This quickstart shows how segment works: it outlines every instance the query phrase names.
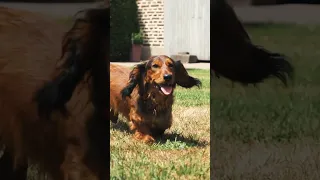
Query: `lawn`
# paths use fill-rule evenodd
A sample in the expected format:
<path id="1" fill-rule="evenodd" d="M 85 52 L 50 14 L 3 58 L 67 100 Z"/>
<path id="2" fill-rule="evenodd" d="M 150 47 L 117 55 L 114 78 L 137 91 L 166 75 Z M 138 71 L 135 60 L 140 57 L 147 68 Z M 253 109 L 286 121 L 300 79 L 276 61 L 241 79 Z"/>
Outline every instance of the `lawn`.
<path id="1" fill-rule="evenodd" d="M 203 85 L 200 90 L 196 87 L 189 89 L 184 89 L 178 86 L 174 93 L 175 97 L 175 101 L 173 109 L 173 124 L 171 128 L 165 132 L 165 136 L 157 140 L 156 144 L 150 146 L 133 139 L 132 133 L 128 131 L 127 121 L 123 119 L 115 125 L 111 123 L 110 135 L 111 163 L 111 179 L 128 179 L 147 180 L 152 179 L 156 180 L 179 179 L 209 179 L 210 169 L 209 155 L 210 149 L 210 79 L 209 70 L 188 70 L 191 75 L 198 78 L 202 81 Z"/>
<path id="2" fill-rule="evenodd" d="M 232 89 L 231 82 L 225 79 L 219 80 L 212 77 L 211 106 L 211 123 L 213 142 L 212 146 L 214 178 L 221 179 L 295 179 L 299 180 L 306 179 L 319 179 L 320 161 L 320 150 L 319 146 L 320 130 L 320 60 L 320 26 L 312 25 L 274 24 L 258 24 L 245 26 L 255 44 L 259 44 L 272 51 L 283 53 L 290 57 L 295 69 L 295 78 L 289 88 L 284 88 L 278 80 L 274 79 L 267 80 L 257 88 L 251 87 L 244 87 L 238 84 Z"/>

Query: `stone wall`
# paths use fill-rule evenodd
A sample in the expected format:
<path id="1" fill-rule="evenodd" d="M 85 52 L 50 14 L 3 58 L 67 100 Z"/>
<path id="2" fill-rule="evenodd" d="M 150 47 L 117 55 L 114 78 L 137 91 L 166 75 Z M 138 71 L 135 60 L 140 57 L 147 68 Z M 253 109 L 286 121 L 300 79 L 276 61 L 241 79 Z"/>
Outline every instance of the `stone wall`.
<path id="1" fill-rule="evenodd" d="M 152 46 L 163 47 L 164 45 L 164 0 L 137 0 L 138 10 L 139 23 L 143 31 L 144 39 L 144 45 L 147 46 Z"/>
<path id="2" fill-rule="evenodd" d="M 163 54 L 164 48 L 164 0 L 137 0 L 138 10 L 139 23 L 141 28 L 143 32 L 144 40 L 144 47 L 142 53 L 142 59 L 147 59 L 149 56 Z"/>

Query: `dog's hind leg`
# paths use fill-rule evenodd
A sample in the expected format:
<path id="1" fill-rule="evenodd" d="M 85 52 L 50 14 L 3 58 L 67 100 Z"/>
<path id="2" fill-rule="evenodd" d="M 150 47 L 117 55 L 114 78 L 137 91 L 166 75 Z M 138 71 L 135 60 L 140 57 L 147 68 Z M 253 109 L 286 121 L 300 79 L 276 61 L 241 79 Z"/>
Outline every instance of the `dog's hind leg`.
<path id="1" fill-rule="evenodd" d="M 118 122 L 118 118 L 119 114 L 112 109 L 110 111 L 110 119 L 113 123 L 117 123 Z"/>
<path id="2" fill-rule="evenodd" d="M 5 179 L 12 180 L 27 180 L 27 176 L 28 164 L 27 159 L 26 159 L 18 164 L 17 167 L 13 167 L 15 166 L 14 159 L 13 155 L 5 148 L 4 148 L 2 157 L 0 159 L 0 177 Z"/>

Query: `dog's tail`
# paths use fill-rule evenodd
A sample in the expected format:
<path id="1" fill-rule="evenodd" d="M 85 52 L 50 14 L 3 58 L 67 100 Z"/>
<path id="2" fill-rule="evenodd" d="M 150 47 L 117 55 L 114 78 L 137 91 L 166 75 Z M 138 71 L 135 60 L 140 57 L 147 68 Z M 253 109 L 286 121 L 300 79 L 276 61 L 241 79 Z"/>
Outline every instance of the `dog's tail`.
<path id="1" fill-rule="evenodd" d="M 252 45 L 252 53 L 251 58 L 255 61 L 255 67 L 253 67 L 254 71 L 253 76 L 253 82 L 257 81 L 259 82 L 271 76 L 277 77 L 279 79 L 287 86 L 287 79 L 293 79 L 294 68 L 292 66 L 288 60 L 290 59 L 284 55 L 277 53 L 273 53 L 268 51 L 261 47 L 259 47 Z"/>
<path id="2" fill-rule="evenodd" d="M 263 80 L 268 78 L 271 76 L 273 76 L 281 80 L 284 85 L 287 86 L 287 83 L 288 79 L 293 79 L 294 68 L 292 66 L 289 61 L 288 57 L 282 54 L 276 53 L 271 52 L 261 47 L 257 46 L 254 45 L 250 43 L 249 46 L 251 46 L 250 50 L 251 49 L 249 57 L 251 62 L 251 67 L 247 69 L 247 74 L 246 72 L 244 76 L 239 76 L 238 80 L 243 83 L 253 83 L 253 84 L 262 82 Z"/>
<path id="3" fill-rule="evenodd" d="M 272 76 L 276 77 L 282 81 L 287 87 L 287 82 L 288 78 L 293 78 L 294 69 L 290 63 L 289 58 L 284 55 L 278 53 L 274 53 L 253 44 L 239 19 L 230 5 L 224 0 L 222 0 L 214 4 L 213 8 L 212 17 L 214 25 L 213 42 L 211 46 L 213 47 L 212 54 L 213 61 L 210 63 L 211 69 L 211 75 L 215 75 L 217 77 L 223 76 L 233 81 L 240 82 L 244 84 L 254 84 L 262 82 L 263 80 Z"/>

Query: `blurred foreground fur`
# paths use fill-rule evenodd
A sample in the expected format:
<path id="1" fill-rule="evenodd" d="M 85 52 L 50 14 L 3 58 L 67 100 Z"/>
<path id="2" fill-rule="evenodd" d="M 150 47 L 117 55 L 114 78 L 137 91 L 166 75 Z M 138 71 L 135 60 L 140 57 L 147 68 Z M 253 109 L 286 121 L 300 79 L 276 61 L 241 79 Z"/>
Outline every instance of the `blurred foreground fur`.
<path id="1" fill-rule="evenodd" d="M 72 28 L 66 34 L 64 28 L 53 20 L 48 19 L 36 14 L 24 11 L 0 7 L 0 37 L 1 41 L 0 56 L 0 127 L 1 143 L 5 148 L 4 153 L 0 160 L 0 179 L 26 179 L 27 170 L 31 163 L 38 164 L 41 171 L 47 172 L 54 180 L 79 179 L 106 179 L 109 175 L 109 158 L 108 141 L 109 137 L 108 126 L 109 92 L 108 64 L 109 60 L 109 9 L 92 9 L 79 13 L 84 16 L 77 18 Z M 63 38 L 62 45 L 59 39 Z"/>
<path id="2" fill-rule="evenodd" d="M 251 41 L 249 36 L 230 5 L 224 0 L 214 0 L 211 5 L 211 22 L 212 32 L 211 48 L 212 60 L 210 64 L 211 68 L 211 73 L 214 73 L 218 78 L 222 76 L 227 78 L 234 82 L 239 82 L 245 85 L 250 84 L 254 84 L 262 82 L 265 79 L 274 76 L 278 78 L 286 85 L 288 78 L 292 78 L 294 70 L 287 57 L 284 55 L 277 53 L 270 52 L 262 47 L 254 45 Z"/>

